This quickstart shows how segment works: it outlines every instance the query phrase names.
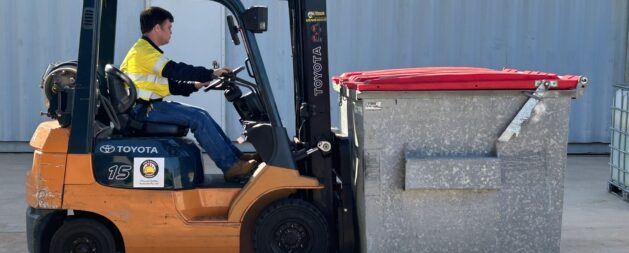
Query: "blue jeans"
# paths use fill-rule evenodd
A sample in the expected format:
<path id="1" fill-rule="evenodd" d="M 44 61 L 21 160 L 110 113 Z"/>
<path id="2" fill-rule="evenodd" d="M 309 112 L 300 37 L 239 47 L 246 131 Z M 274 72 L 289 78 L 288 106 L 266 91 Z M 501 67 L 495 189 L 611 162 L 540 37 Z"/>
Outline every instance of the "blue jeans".
<path id="1" fill-rule="evenodd" d="M 241 153 L 239 149 L 233 145 L 231 141 L 217 124 L 206 111 L 200 108 L 170 101 L 156 101 L 151 104 L 150 109 L 148 105 L 138 104 L 131 110 L 131 115 L 135 120 L 162 123 L 169 123 L 189 127 L 199 143 L 215 163 L 219 169 L 225 172 L 231 168 L 239 160 Z"/>

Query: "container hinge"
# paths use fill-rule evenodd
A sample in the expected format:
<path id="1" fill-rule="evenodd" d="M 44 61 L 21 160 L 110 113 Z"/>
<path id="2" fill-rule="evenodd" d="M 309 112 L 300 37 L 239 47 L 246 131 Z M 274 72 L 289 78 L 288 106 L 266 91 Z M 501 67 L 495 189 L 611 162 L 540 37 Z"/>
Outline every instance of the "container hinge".
<path id="1" fill-rule="evenodd" d="M 575 99 L 582 96 L 584 93 L 588 85 L 588 78 L 584 76 L 582 76 L 579 78 L 579 82 L 577 84 L 576 90 L 576 94 L 574 94 L 573 98 L 575 98 Z"/>
<path id="2" fill-rule="evenodd" d="M 347 88 L 346 86 L 342 85 L 340 85 L 340 87 L 338 95 L 338 105 L 341 106 L 342 106 L 342 102 L 347 100 L 346 96 Z"/>
<path id="3" fill-rule="evenodd" d="M 529 120 L 531 116 L 534 109 L 541 100 L 543 99 L 544 95 L 549 88 L 557 87 L 558 83 L 556 80 L 537 80 L 535 82 L 536 90 L 530 94 L 526 94 L 529 98 L 519 111 L 517 114 L 500 136 L 498 140 L 500 142 L 507 142 L 513 138 L 518 136 L 521 130 L 522 125 Z"/>

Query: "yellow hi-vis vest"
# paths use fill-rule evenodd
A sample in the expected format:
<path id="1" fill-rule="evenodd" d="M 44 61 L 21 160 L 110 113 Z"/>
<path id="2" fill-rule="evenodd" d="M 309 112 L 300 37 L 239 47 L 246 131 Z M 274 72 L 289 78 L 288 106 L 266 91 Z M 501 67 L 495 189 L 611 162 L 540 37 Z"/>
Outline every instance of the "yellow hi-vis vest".
<path id="1" fill-rule="evenodd" d="M 166 96 L 170 95 L 168 79 L 162 76 L 162 71 L 169 59 L 165 58 L 162 53 L 150 44 L 149 42 L 142 38 L 140 38 L 128 52 L 121 65 L 121 70 L 130 77 L 131 80 L 135 83 L 139 99 L 148 101 L 152 99 L 160 99 Z"/>

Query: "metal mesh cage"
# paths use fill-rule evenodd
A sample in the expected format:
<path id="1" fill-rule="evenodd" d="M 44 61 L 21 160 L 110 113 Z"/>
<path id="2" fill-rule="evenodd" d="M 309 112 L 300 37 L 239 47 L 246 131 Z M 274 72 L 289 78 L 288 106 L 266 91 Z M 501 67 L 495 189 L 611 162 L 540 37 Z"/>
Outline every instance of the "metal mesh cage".
<path id="1" fill-rule="evenodd" d="M 611 108 L 612 112 L 612 125 L 610 129 L 611 134 L 610 155 L 610 170 L 609 191 L 618 194 L 626 200 L 628 200 L 629 182 L 629 84 L 623 85 L 615 85 L 616 90 Z"/>

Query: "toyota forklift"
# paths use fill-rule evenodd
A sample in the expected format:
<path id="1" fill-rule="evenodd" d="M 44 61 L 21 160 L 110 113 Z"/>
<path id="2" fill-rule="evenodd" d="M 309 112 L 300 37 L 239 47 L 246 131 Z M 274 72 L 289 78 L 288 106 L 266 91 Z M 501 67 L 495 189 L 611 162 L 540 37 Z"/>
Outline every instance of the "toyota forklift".
<path id="1" fill-rule="evenodd" d="M 243 139 L 255 148 L 260 164 L 251 176 L 239 183 L 225 182 L 220 175 L 205 174 L 200 150 L 191 139 L 184 138 L 189 131 L 187 126 L 139 122 L 128 115 L 136 100 L 137 92 L 134 83 L 122 72 L 113 65 L 117 0 L 83 0 L 78 60 L 50 65 L 45 72 L 41 85 L 50 120 L 39 125 L 30 142 L 34 150 L 32 169 L 26 175 L 27 235 L 29 252 L 326 252 L 357 252 L 357 240 L 349 157 L 350 146 L 347 138 L 331 131 L 325 0 L 288 0 L 294 72 L 297 137 L 289 138 L 280 118 L 255 35 L 267 30 L 267 8 L 258 6 L 247 8 L 238 0 L 216 0 L 232 13 L 227 18 L 228 30 L 234 43 L 243 44 L 247 57 L 242 66 L 212 83 L 206 90 L 221 90 L 238 113 L 244 130 Z M 242 74 L 248 74 L 252 79 L 243 79 Z"/>

